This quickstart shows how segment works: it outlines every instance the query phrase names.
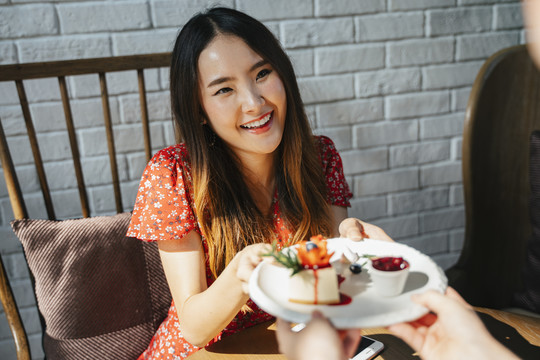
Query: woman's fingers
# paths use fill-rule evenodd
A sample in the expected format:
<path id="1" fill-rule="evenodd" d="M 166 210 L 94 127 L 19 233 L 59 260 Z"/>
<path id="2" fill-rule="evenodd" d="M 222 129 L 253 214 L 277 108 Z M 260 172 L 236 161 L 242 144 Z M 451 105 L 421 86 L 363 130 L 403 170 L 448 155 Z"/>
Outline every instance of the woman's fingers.
<path id="1" fill-rule="evenodd" d="M 281 353 L 285 353 L 289 354 L 294 352 L 294 345 L 296 340 L 295 337 L 296 334 L 291 330 L 291 324 L 288 322 L 278 317 L 276 320 L 276 327 L 277 325 L 276 333 L 276 337 L 278 341 L 279 350 Z"/>
<path id="2" fill-rule="evenodd" d="M 372 224 L 367 223 L 355 218 L 346 218 L 340 223 L 339 228 L 339 232 L 341 237 L 345 237 L 355 241 L 360 241 L 366 238 L 393 242 L 394 240 L 386 234 L 384 230 L 379 227 Z"/>
<path id="3" fill-rule="evenodd" d="M 365 238 L 370 237 L 365 233 L 364 226 L 360 220 L 355 218 L 347 218 L 342 221 L 339 226 L 339 232 L 341 237 L 349 238 L 349 239 L 357 241 L 363 240 Z"/>
<path id="4" fill-rule="evenodd" d="M 462 305 L 468 309 L 473 309 L 473 307 L 465 301 L 461 295 L 454 289 L 452 287 L 448 286 L 446 290 L 446 293 L 447 297 L 455 300 Z"/>
<path id="5" fill-rule="evenodd" d="M 237 254 L 240 256 L 237 267 L 236 271 L 236 275 L 238 279 L 242 282 L 242 289 L 245 294 L 249 294 L 249 281 L 252 273 L 255 268 L 262 260 L 262 254 L 271 251 L 271 246 L 267 244 L 255 244 L 247 247 Z"/>
<path id="6" fill-rule="evenodd" d="M 355 352 L 358 347 L 359 343 L 360 343 L 362 334 L 361 329 L 348 329 L 346 330 L 342 330 L 338 331 L 338 333 L 342 342 L 344 352 L 348 358 L 352 358 L 354 356 Z"/>
<path id="7" fill-rule="evenodd" d="M 422 327 L 428 327 L 434 324 L 437 320 L 437 315 L 433 313 L 427 313 L 427 314 L 420 318 L 414 321 L 410 322 L 412 326 L 417 328 Z"/>
<path id="8" fill-rule="evenodd" d="M 425 336 L 419 331 L 415 327 L 408 323 L 398 323 L 400 324 L 395 324 L 388 327 L 388 328 L 392 333 L 400 338 L 404 341 L 416 351 L 419 351 L 422 347 L 425 340 Z"/>
<path id="9" fill-rule="evenodd" d="M 379 227 L 368 223 L 362 222 L 364 226 L 365 231 L 369 238 L 373 239 L 378 240 L 393 242 L 395 241 L 391 238 L 391 237 L 386 234 L 386 232 Z"/>
<path id="10" fill-rule="evenodd" d="M 287 336 L 291 334 L 292 332 L 291 327 L 291 323 L 278 317 L 276 319 L 276 326 L 278 331 L 278 335 L 280 333 L 286 334 Z"/>
<path id="11" fill-rule="evenodd" d="M 461 307 L 461 302 L 465 301 L 459 297 L 460 301 L 454 298 L 450 298 L 434 290 L 429 290 L 423 293 L 412 295 L 411 300 L 427 308 L 435 313 L 440 315 L 449 313 L 450 309 L 457 307 Z M 450 295 L 455 297 L 455 294 Z"/>

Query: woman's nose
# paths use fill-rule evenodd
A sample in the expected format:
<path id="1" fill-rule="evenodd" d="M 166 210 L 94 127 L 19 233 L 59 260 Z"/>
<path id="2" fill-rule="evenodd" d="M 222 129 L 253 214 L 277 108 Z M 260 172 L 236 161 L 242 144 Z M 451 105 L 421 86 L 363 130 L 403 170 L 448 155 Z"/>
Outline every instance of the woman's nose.
<path id="1" fill-rule="evenodd" d="M 242 111 L 246 113 L 255 112 L 259 112 L 260 108 L 264 103 L 264 99 L 258 88 L 253 86 L 248 88 L 244 91 L 244 95 L 242 98 Z"/>

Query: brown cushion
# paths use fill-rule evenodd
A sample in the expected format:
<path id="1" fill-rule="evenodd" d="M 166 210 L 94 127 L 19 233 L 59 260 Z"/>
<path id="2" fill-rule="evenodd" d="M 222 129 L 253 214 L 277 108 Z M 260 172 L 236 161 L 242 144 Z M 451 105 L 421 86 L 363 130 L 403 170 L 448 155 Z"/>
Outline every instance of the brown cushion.
<path id="1" fill-rule="evenodd" d="M 12 227 L 23 245 L 29 267 L 35 279 L 35 290 L 39 310 L 45 321 L 44 348 L 47 359 L 132 359 L 137 357 L 148 345 L 155 331 L 166 315 L 171 299 L 155 243 L 147 243 L 125 236 L 131 215 L 125 212 L 119 215 L 58 221 L 42 220 L 17 220 L 12 222 Z"/>

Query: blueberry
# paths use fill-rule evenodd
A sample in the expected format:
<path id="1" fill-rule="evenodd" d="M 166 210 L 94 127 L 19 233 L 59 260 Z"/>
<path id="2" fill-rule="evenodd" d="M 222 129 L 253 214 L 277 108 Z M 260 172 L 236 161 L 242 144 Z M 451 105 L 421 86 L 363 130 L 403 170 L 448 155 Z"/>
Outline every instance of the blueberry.
<path id="1" fill-rule="evenodd" d="M 306 251 L 308 251 L 308 252 L 314 249 L 318 248 L 318 246 L 313 242 L 307 242 L 306 245 Z"/>
<path id="2" fill-rule="evenodd" d="M 362 266 L 360 264 L 354 263 L 349 266 L 350 271 L 355 274 L 359 274 L 362 270 Z"/>

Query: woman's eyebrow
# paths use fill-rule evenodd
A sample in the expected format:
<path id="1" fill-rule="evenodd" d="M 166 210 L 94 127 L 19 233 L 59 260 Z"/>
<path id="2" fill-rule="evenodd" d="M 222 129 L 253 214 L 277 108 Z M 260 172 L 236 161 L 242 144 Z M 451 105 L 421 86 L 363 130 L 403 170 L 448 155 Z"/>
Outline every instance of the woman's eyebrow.
<path id="1" fill-rule="evenodd" d="M 208 84 L 207 88 L 211 88 L 212 87 L 231 80 L 233 79 L 230 77 L 221 77 L 223 78 L 218 78 L 212 81 Z"/>
<path id="2" fill-rule="evenodd" d="M 209 88 L 223 83 L 232 80 L 232 77 L 222 77 L 213 80 L 209 83 L 207 87 Z M 249 71 L 254 71 L 254 70 L 267 64 L 269 62 L 263 59 L 252 65 Z"/>
<path id="3" fill-rule="evenodd" d="M 256 63 L 250 68 L 250 72 L 254 70 L 267 64 L 269 62 L 263 59 L 261 60 Z"/>

